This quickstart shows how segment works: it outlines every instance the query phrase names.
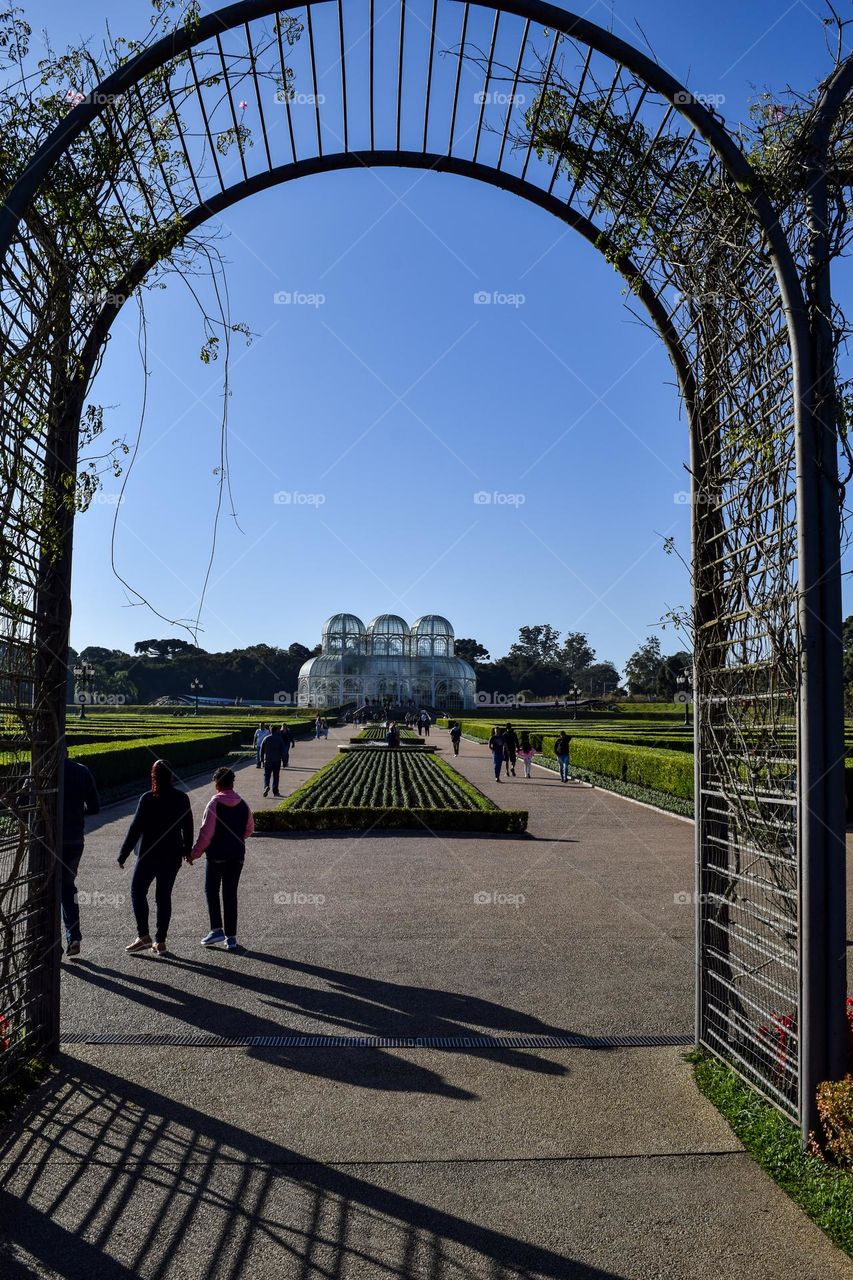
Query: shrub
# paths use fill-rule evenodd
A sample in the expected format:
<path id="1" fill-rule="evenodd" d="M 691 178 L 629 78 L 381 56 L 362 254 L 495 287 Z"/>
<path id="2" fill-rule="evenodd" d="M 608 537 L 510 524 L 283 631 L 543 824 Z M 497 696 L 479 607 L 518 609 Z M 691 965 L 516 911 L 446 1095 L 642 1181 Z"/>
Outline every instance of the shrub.
<path id="1" fill-rule="evenodd" d="M 853 1077 L 849 1073 L 843 1080 L 824 1082 L 819 1085 L 817 1091 L 817 1104 L 826 1150 L 840 1166 L 853 1168 Z"/>
<path id="2" fill-rule="evenodd" d="M 685 799 L 692 799 L 694 782 L 692 753 L 643 747 L 626 746 L 589 738 L 577 738 L 572 741 L 570 757 L 572 765 L 597 773 Z"/>
<path id="3" fill-rule="evenodd" d="M 78 760 L 90 769 L 99 788 L 103 789 L 143 779 L 147 776 L 154 761 L 162 756 L 174 769 L 223 758 L 241 744 L 244 734 L 243 729 L 230 732 L 211 734 L 177 735 L 139 739 L 118 743 L 112 742 L 75 746 L 68 751 L 72 759 Z"/>

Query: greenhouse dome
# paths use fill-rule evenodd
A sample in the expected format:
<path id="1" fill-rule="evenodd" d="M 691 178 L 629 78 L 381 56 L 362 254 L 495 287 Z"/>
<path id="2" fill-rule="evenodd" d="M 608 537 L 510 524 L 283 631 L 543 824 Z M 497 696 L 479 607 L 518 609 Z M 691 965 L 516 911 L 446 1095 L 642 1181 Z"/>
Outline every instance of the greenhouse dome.
<path id="1" fill-rule="evenodd" d="M 454 631 L 449 621 L 440 615 L 431 614 L 420 617 L 411 628 L 401 616 L 389 613 L 377 615 L 366 627 L 355 614 L 339 613 L 331 616 L 323 627 L 321 653 L 305 662 L 299 672 L 298 699 L 299 706 L 326 707 L 352 703 L 411 708 L 415 706 L 457 711 L 475 706 L 476 676 L 470 664 L 454 655 Z"/>

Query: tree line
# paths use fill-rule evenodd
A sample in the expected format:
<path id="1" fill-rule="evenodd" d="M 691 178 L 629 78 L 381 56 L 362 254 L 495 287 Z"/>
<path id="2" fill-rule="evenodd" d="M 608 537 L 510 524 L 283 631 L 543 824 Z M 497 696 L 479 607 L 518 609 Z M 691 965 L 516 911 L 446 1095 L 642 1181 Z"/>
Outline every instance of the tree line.
<path id="1" fill-rule="evenodd" d="M 177 698 L 193 696 L 192 682 L 200 681 L 202 697 L 269 701 L 277 692 L 295 694 L 300 666 L 321 650 L 296 642 L 284 647 L 259 644 L 223 652 L 210 652 L 176 637 L 136 641 L 132 653 L 98 646 L 69 651 L 69 701 L 75 701 L 75 693 L 88 687 L 100 695 L 120 697 L 130 703 L 147 703 L 161 697 Z M 664 655 L 659 637 L 653 636 L 631 655 L 622 675 L 613 662 L 598 658 L 587 634 L 579 631 L 562 633 L 549 623 L 519 628 L 518 638 L 505 656 L 493 660 L 487 648 L 472 637 L 456 639 L 456 654 L 471 663 L 477 674 L 478 689 L 534 697 L 567 697 L 577 687 L 580 697 L 601 699 L 626 693 L 672 699 L 684 675 L 691 672 L 692 657 L 684 651 Z M 91 668 L 91 675 L 75 676 L 74 667 Z"/>

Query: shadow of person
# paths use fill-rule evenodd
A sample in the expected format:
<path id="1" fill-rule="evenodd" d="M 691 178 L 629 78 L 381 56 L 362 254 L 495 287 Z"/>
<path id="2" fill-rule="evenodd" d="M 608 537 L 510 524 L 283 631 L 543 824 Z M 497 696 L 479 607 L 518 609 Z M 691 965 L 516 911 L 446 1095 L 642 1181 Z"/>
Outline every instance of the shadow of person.
<path id="1" fill-rule="evenodd" d="M 196 992 L 184 992 L 173 984 L 136 973 L 122 973 L 86 960 L 76 963 L 73 972 L 75 977 L 113 994 L 136 1001 L 155 1014 L 170 1020 L 177 1018 L 195 1029 L 196 1034 L 266 1038 L 301 1034 L 300 1029 L 292 1030 L 271 1018 L 261 1017 L 249 1010 L 228 1010 L 226 1003 L 213 1000 Z M 249 1046 L 249 1054 L 282 1067 L 289 1067 L 338 1083 L 388 1090 L 434 1094 L 463 1101 L 476 1101 L 477 1095 L 447 1082 L 440 1073 L 374 1046 L 360 1046 L 347 1053 L 297 1046 L 267 1047 Z M 237 1022 L 225 1025 L 223 1019 L 225 1012 L 238 1013 Z M 157 1025 L 149 1021 L 149 1033 L 156 1043 Z"/>

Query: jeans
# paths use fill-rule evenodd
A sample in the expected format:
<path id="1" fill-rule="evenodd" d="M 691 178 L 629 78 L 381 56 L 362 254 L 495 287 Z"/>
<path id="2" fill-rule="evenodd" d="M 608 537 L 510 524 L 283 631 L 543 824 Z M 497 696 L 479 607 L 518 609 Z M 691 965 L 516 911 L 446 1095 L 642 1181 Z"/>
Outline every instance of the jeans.
<path id="1" fill-rule="evenodd" d="M 557 757 L 559 763 L 561 780 L 564 781 L 569 781 L 569 754 L 559 755 Z"/>
<path id="2" fill-rule="evenodd" d="M 64 845 L 62 852 L 61 885 L 61 909 L 63 925 L 68 943 L 81 941 L 80 914 L 76 893 L 76 878 L 84 847 L 82 843 L 78 845 Z"/>
<path id="3" fill-rule="evenodd" d="M 265 760 L 264 765 L 264 784 L 265 788 L 269 787 L 272 779 L 272 788 L 274 792 L 279 792 L 281 761 L 278 760 L 274 761 Z"/>
<path id="4" fill-rule="evenodd" d="M 289 764 L 289 755 L 290 753 L 289 748 L 286 748 L 283 753 L 282 760 L 282 767 L 287 768 Z"/>
<path id="5" fill-rule="evenodd" d="M 502 768 L 504 762 L 503 751 L 492 751 L 495 776 L 499 781 L 501 775 Z"/>
<path id="6" fill-rule="evenodd" d="M 459 752 L 459 739 L 455 740 L 452 740 L 453 749 L 454 755 L 458 756 Z"/>
<path id="7" fill-rule="evenodd" d="M 172 889 L 181 864 L 180 858 L 173 855 L 158 857 L 154 855 L 146 855 L 137 858 L 130 886 L 131 901 L 136 921 L 137 935 L 141 938 L 149 936 L 149 915 L 148 894 L 151 884 L 155 881 L 156 926 L 155 941 L 165 943 L 172 912 Z"/>
<path id="8" fill-rule="evenodd" d="M 209 913 L 211 930 L 224 929 L 226 937 L 236 937 L 237 930 L 238 904 L 237 892 L 240 876 L 244 865 L 243 860 L 229 860 L 213 861 L 208 857 L 206 861 L 205 890 Z"/>
<path id="9" fill-rule="evenodd" d="M 524 755 L 522 757 L 525 777 L 530 778 L 531 776 L 532 756 Z"/>

